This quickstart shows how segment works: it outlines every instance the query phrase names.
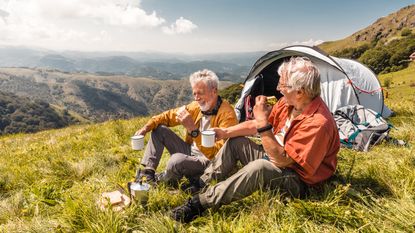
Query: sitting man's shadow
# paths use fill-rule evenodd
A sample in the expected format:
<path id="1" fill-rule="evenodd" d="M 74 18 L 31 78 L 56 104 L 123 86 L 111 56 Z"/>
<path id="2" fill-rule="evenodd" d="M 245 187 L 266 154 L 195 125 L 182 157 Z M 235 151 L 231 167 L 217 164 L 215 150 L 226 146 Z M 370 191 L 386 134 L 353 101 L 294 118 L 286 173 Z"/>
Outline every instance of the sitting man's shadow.
<path id="1" fill-rule="evenodd" d="M 373 197 L 389 197 L 393 195 L 392 191 L 386 184 L 381 181 L 377 180 L 372 177 L 366 176 L 354 176 L 350 175 L 346 177 L 343 175 L 337 172 L 328 180 L 320 185 L 314 186 L 309 188 L 308 193 L 303 199 L 316 200 L 323 200 L 328 198 L 334 194 L 344 195 L 350 198 L 359 200 L 369 195 Z"/>

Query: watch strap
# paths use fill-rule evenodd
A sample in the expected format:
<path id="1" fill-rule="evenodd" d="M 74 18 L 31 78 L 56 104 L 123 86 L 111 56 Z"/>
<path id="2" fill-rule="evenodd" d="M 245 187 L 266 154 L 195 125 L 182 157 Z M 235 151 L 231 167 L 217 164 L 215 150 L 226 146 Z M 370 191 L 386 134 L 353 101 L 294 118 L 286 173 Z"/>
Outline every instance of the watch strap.
<path id="1" fill-rule="evenodd" d="M 270 124 L 267 124 L 267 125 L 263 127 L 257 128 L 257 132 L 260 133 L 262 133 L 272 129 L 274 127 Z"/>

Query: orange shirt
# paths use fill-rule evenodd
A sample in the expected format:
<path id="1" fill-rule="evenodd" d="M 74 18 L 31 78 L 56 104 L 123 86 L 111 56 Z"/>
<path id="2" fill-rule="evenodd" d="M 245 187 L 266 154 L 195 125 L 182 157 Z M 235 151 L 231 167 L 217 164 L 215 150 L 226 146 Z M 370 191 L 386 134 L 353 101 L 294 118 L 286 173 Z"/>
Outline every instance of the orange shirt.
<path id="1" fill-rule="evenodd" d="M 286 132 L 284 139 L 284 147 L 286 154 L 292 158 L 296 163 L 291 166 L 300 176 L 303 181 L 310 185 L 319 183 L 329 178 L 335 171 L 337 163 L 337 154 L 340 148 L 340 140 L 336 124 L 327 106 L 320 97 L 316 97 L 304 110 L 300 115 L 293 119 L 289 128 Z M 285 98 L 281 98 L 280 100 L 273 108 L 268 121 L 274 126 L 273 131 L 275 135 L 283 128 L 285 124 L 292 106 L 288 107 L 286 104 Z"/>

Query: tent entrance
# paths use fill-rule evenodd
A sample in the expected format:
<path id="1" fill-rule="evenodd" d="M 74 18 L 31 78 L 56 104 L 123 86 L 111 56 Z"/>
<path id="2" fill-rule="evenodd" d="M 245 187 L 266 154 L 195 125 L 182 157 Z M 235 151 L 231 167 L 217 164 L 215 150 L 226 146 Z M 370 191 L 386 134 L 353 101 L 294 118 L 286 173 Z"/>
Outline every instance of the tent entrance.
<path id="1" fill-rule="evenodd" d="M 264 87 L 262 95 L 269 96 L 274 96 L 278 99 L 279 99 L 283 96 L 282 95 L 276 88 L 278 84 L 280 76 L 279 75 L 277 71 L 279 66 L 282 64 L 283 60 L 284 59 L 280 59 L 273 62 L 262 70 L 259 75 L 262 75 L 263 79 L 263 85 Z"/>

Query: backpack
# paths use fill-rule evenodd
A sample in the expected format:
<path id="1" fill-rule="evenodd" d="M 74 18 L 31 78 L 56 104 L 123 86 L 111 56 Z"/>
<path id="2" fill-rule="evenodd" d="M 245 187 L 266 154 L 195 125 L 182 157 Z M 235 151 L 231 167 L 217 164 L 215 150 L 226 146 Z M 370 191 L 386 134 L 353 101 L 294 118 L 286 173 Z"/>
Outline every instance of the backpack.
<path id="1" fill-rule="evenodd" d="M 379 144 L 383 139 L 387 139 L 389 132 L 392 127 L 381 115 L 381 114 L 360 105 L 347 105 L 349 106 L 342 107 L 336 110 L 334 114 L 334 118 L 339 132 L 340 139 L 342 146 L 360 151 L 368 151 L 370 147 Z"/>

